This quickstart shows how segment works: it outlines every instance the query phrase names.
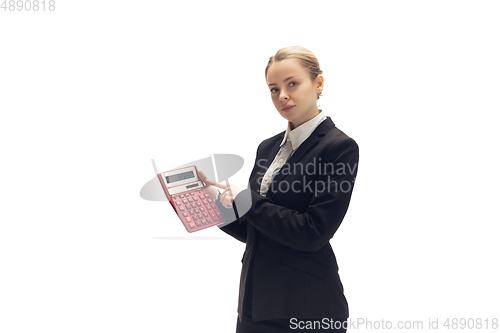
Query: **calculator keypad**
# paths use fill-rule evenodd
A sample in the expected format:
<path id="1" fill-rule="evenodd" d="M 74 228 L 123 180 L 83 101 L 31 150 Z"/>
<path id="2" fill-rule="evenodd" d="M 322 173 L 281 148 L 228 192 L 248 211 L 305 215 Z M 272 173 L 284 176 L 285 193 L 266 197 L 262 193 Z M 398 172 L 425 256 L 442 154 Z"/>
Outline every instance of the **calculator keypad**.
<path id="1" fill-rule="evenodd" d="M 224 221 L 223 217 L 214 201 L 206 189 L 204 188 L 185 192 L 171 196 L 175 208 L 178 215 L 188 232 L 193 232 L 222 223 Z"/>

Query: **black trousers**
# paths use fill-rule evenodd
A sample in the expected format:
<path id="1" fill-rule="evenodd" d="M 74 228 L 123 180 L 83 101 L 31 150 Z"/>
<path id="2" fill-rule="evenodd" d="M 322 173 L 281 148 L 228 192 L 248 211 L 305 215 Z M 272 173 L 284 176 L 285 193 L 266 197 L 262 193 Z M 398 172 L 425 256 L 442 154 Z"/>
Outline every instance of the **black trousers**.
<path id="1" fill-rule="evenodd" d="M 242 319 L 237 318 L 236 333 L 267 333 L 302 332 L 306 333 L 317 332 L 334 332 L 345 333 L 346 329 L 341 327 L 341 323 L 347 322 L 347 318 L 333 319 L 329 318 L 304 319 L 295 318 L 291 320 L 291 318 L 278 319 L 258 321 L 253 321 L 251 316 L 252 310 L 252 290 L 251 279 L 248 279 L 243 306 Z"/>

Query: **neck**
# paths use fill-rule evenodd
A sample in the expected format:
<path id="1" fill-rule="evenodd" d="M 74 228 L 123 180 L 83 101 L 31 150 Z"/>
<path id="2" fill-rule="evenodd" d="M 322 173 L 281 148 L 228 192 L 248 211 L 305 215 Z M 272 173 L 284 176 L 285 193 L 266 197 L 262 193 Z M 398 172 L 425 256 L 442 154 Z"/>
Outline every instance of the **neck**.
<path id="1" fill-rule="evenodd" d="M 317 109 L 314 115 L 308 119 L 296 125 L 291 122 L 289 122 L 290 126 L 291 131 L 292 130 L 297 127 L 298 127 L 303 124 L 307 122 L 320 114 L 321 110 Z"/>

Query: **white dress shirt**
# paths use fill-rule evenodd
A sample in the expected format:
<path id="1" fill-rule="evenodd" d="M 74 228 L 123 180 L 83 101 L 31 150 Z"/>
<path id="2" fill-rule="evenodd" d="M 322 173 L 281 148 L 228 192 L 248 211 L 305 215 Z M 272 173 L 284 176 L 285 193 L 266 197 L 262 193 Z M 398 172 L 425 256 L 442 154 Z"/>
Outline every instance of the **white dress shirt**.
<path id="1" fill-rule="evenodd" d="M 280 145 L 280 149 L 263 177 L 260 189 L 260 195 L 266 196 L 273 179 L 276 174 L 277 174 L 288 159 L 311 134 L 317 127 L 320 123 L 326 119 L 325 113 L 320 109 L 320 113 L 316 116 L 303 124 L 291 130 L 289 121 L 283 140 Z"/>

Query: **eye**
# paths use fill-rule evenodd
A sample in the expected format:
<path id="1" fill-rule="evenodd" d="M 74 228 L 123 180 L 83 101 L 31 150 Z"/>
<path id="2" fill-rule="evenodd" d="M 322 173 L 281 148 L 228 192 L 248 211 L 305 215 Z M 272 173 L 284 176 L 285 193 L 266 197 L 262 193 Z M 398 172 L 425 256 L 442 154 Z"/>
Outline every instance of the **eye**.
<path id="1" fill-rule="evenodd" d="M 277 91 L 277 88 L 273 88 L 272 90 L 271 88 L 271 93 L 273 93 Z"/>
<path id="2" fill-rule="evenodd" d="M 292 81 L 294 82 L 290 82 L 290 86 L 294 86 L 298 84 L 299 83 Z"/>

